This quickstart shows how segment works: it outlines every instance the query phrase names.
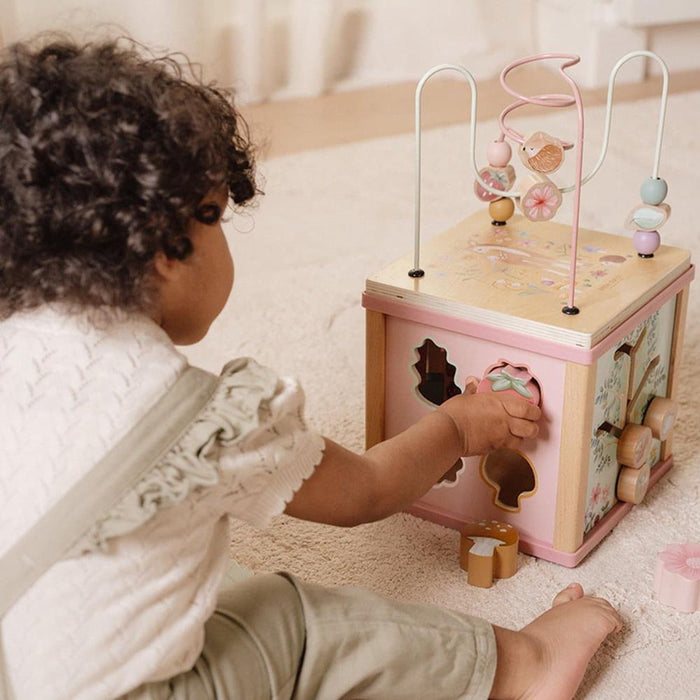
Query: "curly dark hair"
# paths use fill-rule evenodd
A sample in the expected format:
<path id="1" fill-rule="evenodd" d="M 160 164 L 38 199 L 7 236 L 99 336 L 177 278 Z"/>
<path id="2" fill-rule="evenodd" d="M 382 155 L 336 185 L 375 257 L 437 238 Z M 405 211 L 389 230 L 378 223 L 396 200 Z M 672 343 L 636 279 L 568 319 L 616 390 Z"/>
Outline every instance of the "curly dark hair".
<path id="1" fill-rule="evenodd" d="M 78 45 L 68 37 L 52 37 L 50 41 L 19 43 L 7 47 L 0 63 L 0 318 L 56 300 L 75 306 L 104 306 L 125 309 L 146 309 L 153 297 L 148 281 L 154 255 L 161 249 L 171 258 L 185 259 L 193 249 L 185 228 L 193 217 L 210 224 L 211 211 L 198 210 L 205 195 L 225 185 L 234 204 L 243 205 L 258 193 L 254 177 L 254 159 L 246 125 L 234 107 L 231 92 L 202 82 L 189 62 L 181 62 L 174 56 L 155 57 L 131 40 L 118 39 Z"/>

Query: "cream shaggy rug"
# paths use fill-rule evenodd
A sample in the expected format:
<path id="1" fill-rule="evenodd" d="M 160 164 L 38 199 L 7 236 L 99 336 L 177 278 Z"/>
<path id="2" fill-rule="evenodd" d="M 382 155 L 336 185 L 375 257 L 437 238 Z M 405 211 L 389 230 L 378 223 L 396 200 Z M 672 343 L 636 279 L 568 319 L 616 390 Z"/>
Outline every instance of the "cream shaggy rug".
<path id="1" fill-rule="evenodd" d="M 375 524 L 346 529 L 304 523 L 282 516 L 265 533 L 241 523 L 232 529 L 232 556 L 255 571 L 289 570 L 317 583 L 362 585 L 391 597 L 435 604 L 477 615 L 503 626 L 519 628 L 545 609 L 558 589 L 577 579 L 588 592 L 607 597 L 624 614 L 626 631 L 608 640 L 593 660 L 577 697 L 599 700 L 640 698 L 681 700 L 700 697 L 700 613 L 683 614 L 652 599 L 655 555 L 670 542 L 700 541 L 700 436 L 696 427 L 700 404 L 700 345 L 698 281 L 691 296 L 679 399 L 682 408 L 674 439 L 676 467 L 588 558 L 574 570 L 522 555 L 518 574 L 485 590 L 468 586 L 458 563 L 458 533 L 402 513 Z M 260 163 L 266 193 L 256 209 L 229 223 L 230 242 L 237 265 L 236 287 L 227 307 L 203 343 L 186 350 L 192 361 L 215 371 L 232 356 L 248 355 L 301 379 L 308 396 L 307 416 L 314 427 L 351 448 L 362 450 L 364 425 L 364 313 L 359 302 L 366 277 L 412 249 L 414 136 L 408 134 L 283 157 Z M 659 102 L 655 98 L 615 107 L 611 148 L 602 170 L 582 193 L 582 226 L 622 233 L 625 216 L 638 201 L 640 182 L 651 174 Z M 696 172 L 700 154 L 700 92 L 671 96 L 660 173 L 669 183 L 673 216 L 661 232 L 664 243 L 690 248 L 696 261 L 700 255 Z M 424 133 L 423 230 L 425 237 L 445 229 L 481 206 L 472 193 L 467 128 L 457 125 Z M 573 140 L 575 129 L 570 110 L 548 110 L 549 114 L 512 116 L 511 124 L 523 132 L 539 129 Z M 587 109 L 585 173 L 597 159 L 602 131 L 603 107 Z M 495 122 L 479 123 L 480 164 L 486 144 L 496 135 Z M 556 219 L 570 223 L 571 195 Z"/>

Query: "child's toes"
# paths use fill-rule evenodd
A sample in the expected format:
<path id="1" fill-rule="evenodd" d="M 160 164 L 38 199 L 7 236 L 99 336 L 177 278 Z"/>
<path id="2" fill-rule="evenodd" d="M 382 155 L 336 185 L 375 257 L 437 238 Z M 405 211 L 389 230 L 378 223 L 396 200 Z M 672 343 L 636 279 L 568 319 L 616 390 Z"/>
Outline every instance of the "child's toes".
<path id="1" fill-rule="evenodd" d="M 571 583 L 566 588 L 561 590 L 555 597 L 552 604 L 552 607 L 581 598 L 584 594 L 581 584 L 577 583 Z"/>

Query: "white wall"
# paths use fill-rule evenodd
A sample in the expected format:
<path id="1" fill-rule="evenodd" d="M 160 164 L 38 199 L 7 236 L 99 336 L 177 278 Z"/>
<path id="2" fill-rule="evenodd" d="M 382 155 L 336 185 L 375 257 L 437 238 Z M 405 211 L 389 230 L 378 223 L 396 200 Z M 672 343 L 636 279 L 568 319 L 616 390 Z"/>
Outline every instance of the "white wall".
<path id="1" fill-rule="evenodd" d="M 345 85 L 414 81 L 433 65 L 444 62 L 462 63 L 477 77 L 490 77 L 497 74 L 505 63 L 531 51 L 533 47 L 532 2 L 528 0 L 483 0 L 468 2 L 461 0 L 357 0 L 345 3 L 348 8 L 345 19 L 352 43 L 353 56 L 346 66 Z"/>
<path id="2" fill-rule="evenodd" d="M 569 72 L 584 87 L 596 87 L 607 84 L 609 72 L 620 57 L 629 52 L 642 49 L 654 51 L 661 56 L 672 72 L 700 69 L 700 0 L 537 0 L 535 7 L 535 48 L 537 52 L 551 51 L 575 53 L 581 56 L 581 63 Z M 619 76 L 619 81 L 639 81 L 648 74 L 657 74 L 660 70 L 656 62 L 638 59 L 625 65 Z"/>
<path id="3" fill-rule="evenodd" d="M 392 82 L 417 80 L 429 67 L 440 62 L 462 62 L 479 78 L 491 77 L 509 60 L 532 50 L 531 8 L 534 0 L 404 0 L 51 0 L 0 0 L 0 23 L 5 42 L 29 37 L 42 30 L 64 29 L 82 37 L 111 31 L 105 24 L 113 23 L 135 38 L 153 47 L 182 51 L 205 67 L 207 74 L 225 83 L 235 84 L 251 99 L 315 94 L 326 89 L 344 89 Z"/>
<path id="4" fill-rule="evenodd" d="M 275 99 L 396 82 L 415 81 L 431 66 L 447 61 L 464 65 L 480 80 L 495 76 L 508 61 L 544 50 L 581 54 L 582 62 L 572 73 L 585 87 L 605 84 L 609 70 L 621 55 L 637 48 L 650 48 L 663 54 L 672 70 L 700 69 L 700 0 L 80 0 L 0 0 L 0 28 L 6 42 L 29 37 L 42 30 L 65 29 L 81 37 L 122 31 L 155 48 L 181 51 L 204 66 L 206 76 L 237 88 L 243 100 Z M 645 67 L 641 61 L 628 64 L 620 74 L 620 80 L 638 80 L 645 76 Z"/>

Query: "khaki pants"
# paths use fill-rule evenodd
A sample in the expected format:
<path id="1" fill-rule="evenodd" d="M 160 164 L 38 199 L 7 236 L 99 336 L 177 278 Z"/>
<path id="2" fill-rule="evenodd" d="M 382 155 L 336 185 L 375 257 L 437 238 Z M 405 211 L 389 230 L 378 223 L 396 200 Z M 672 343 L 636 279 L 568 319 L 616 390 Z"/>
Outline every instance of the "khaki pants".
<path id="1" fill-rule="evenodd" d="M 397 602 L 359 588 L 326 588 L 302 582 L 289 574 L 256 575 L 220 593 L 216 611 L 207 623 L 203 652 L 192 670 L 167 681 L 148 684 L 125 696 L 130 700 L 255 700 L 266 698 L 297 700 L 337 700 L 341 698 L 423 700 L 465 698 L 488 698 L 496 667 L 495 639 L 491 626 L 483 620 L 429 606 Z"/>

